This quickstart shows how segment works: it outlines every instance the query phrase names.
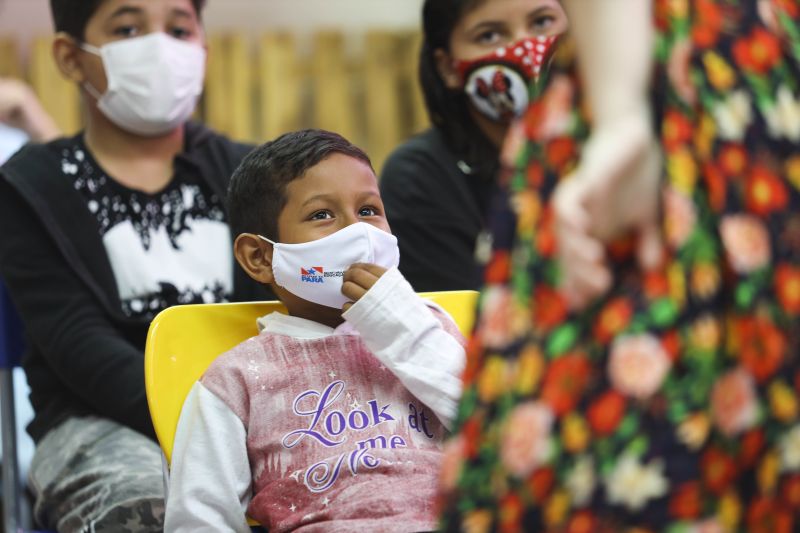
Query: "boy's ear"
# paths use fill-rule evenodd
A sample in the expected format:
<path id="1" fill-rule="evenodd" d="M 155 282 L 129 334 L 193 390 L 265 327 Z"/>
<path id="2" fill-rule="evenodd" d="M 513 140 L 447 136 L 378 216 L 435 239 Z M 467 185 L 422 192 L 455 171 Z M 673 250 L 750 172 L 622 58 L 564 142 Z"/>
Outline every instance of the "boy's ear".
<path id="1" fill-rule="evenodd" d="M 55 36 L 52 47 L 53 57 L 60 72 L 68 79 L 79 84 L 85 82 L 85 75 L 79 61 L 78 56 L 81 50 L 75 38 L 65 32 L 58 32 Z"/>
<path id="2" fill-rule="evenodd" d="M 460 89 L 461 82 L 460 77 L 453 64 L 453 60 L 450 54 L 443 49 L 439 48 L 434 51 L 434 56 L 438 73 L 442 79 L 445 86 L 450 89 L 455 90 Z"/>
<path id="3" fill-rule="evenodd" d="M 237 261 L 249 276 L 256 281 L 263 284 L 272 284 L 274 281 L 274 276 L 272 270 L 272 260 L 273 248 L 271 244 L 263 240 L 254 234 L 248 233 L 241 233 L 236 239 L 234 243 L 234 255 Z"/>

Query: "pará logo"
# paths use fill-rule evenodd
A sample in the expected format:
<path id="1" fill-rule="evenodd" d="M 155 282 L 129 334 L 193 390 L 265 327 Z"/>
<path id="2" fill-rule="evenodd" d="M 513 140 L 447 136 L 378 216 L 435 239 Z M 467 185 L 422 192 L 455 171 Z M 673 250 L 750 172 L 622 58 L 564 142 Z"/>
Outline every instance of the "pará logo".
<path id="1" fill-rule="evenodd" d="M 323 267 L 312 267 L 305 269 L 301 267 L 300 269 L 301 279 L 302 282 L 313 283 L 323 283 L 324 271 Z"/>

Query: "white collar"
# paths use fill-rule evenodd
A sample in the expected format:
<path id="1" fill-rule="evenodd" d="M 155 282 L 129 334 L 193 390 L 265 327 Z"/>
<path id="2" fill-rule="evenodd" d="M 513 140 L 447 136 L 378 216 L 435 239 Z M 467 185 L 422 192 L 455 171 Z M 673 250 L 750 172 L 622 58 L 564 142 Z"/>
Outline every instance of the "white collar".
<path id="1" fill-rule="evenodd" d="M 288 336 L 300 339 L 318 339 L 330 336 L 339 335 L 358 335 L 358 333 L 349 323 L 344 322 L 335 329 L 320 323 L 314 321 L 277 312 L 273 312 L 257 319 L 257 323 L 260 333 L 269 333 Z"/>

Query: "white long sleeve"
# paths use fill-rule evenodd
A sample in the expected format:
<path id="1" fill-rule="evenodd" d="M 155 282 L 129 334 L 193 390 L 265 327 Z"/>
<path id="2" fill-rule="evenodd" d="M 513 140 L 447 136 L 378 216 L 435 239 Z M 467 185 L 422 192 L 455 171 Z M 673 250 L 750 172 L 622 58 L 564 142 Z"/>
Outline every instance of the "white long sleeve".
<path id="1" fill-rule="evenodd" d="M 466 360 L 465 349 L 455 337 L 446 331 L 431 309 L 439 307 L 420 298 L 397 269 L 391 269 L 381 277 L 371 289 L 342 316 L 358 331 L 369 349 L 403 384 L 409 391 L 432 410 L 444 426 L 449 429 L 455 417 L 462 388 L 461 376 Z"/>
<path id="2" fill-rule="evenodd" d="M 174 443 L 170 476 L 170 489 L 167 496 L 165 531 L 169 533 L 182 532 L 226 532 L 249 533 L 250 529 L 244 516 L 251 496 L 251 475 L 246 446 L 246 433 L 243 423 L 221 400 L 199 383 L 195 383 L 185 401 L 179 421 Z"/>

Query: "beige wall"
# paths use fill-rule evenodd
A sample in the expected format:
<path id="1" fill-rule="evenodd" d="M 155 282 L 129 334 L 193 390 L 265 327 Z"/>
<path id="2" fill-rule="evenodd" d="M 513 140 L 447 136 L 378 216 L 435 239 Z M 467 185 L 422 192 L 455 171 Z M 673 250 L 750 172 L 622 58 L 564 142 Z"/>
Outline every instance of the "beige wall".
<path id="1" fill-rule="evenodd" d="M 355 37 L 368 28 L 396 29 L 419 28 L 419 14 L 421 10 L 422 0 L 208 0 L 205 15 L 205 24 L 209 31 L 222 31 L 235 28 L 257 34 L 265 30 L 285 29 L 304 35 L 320 29 L 345 29 Z M 16 36 L 24 48 L 33 37 L 49 34 L 52 30 L 48 0 L 0 0 L 0 36 Z M 357 37 L 351 46 L 359 46 Z"/>

